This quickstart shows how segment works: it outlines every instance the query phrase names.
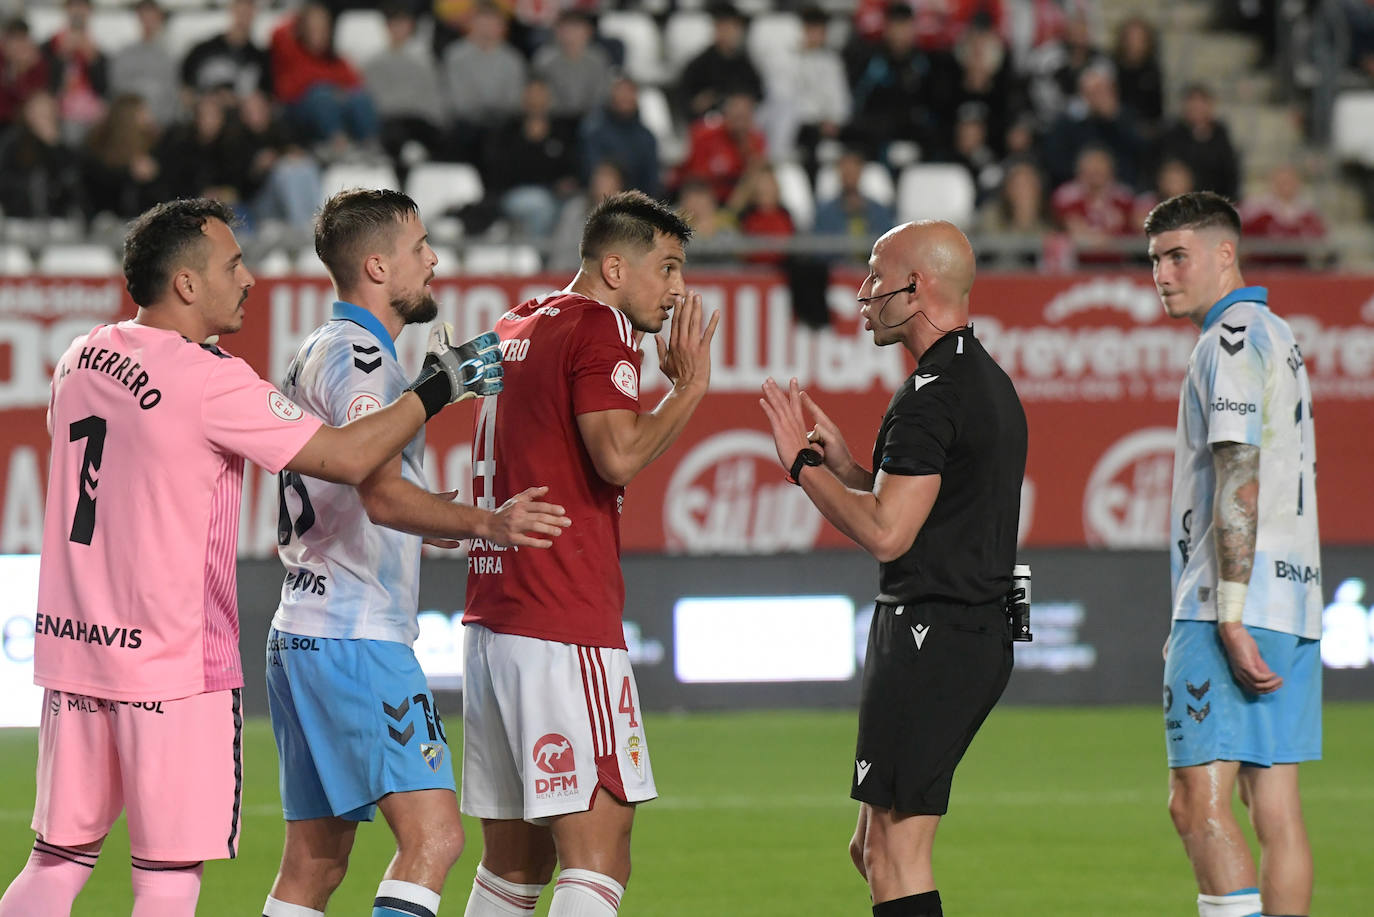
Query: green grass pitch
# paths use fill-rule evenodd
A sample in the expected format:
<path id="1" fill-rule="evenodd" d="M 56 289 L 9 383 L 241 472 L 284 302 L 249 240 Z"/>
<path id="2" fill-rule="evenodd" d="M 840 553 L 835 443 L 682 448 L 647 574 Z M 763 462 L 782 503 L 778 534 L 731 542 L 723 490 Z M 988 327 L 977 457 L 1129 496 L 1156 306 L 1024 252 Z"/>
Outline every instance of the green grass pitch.
<path id="1" fill-rule="evenodd" d="M 1196 913 L 1191 873 L 1168 820 L 1160 713 L 1154 708 L 1043 709 L 1004 706 L 993 713 L 956 776 L 952 805 L 937 842 L 936 873 L 948 913 L 965 917 L 1017 914 L 1062 917 L 1186 917 Z M 650 716 L 649 733 L 661 799 L 642 807 L 635 829 L 635 868 L 621 913 L 649 917 L 778 917 L 868 914 L 866 890 L 849 863 L 846 850 L 856 807 L 847 797 L 854 727 L 852 712 L 788 712 Z M 1371 913 L 1374 879 L 1368 865 L 1374 824 L 1374 704 L 1328 704 L 1325 710 L 1325 760 L 1304 770 L 1304 797 L 1318 872 L 1313 914 L 1328 917 Z M 244 837 L 239 860 L 208 864 L 199 911 L 205 917 L 257 915 L 278 863 L 281 839 L 273 743 L 265 720 L 253 720 L 247 726 Z M 0 731 L 0 819 L 0 884 L 18 872 L 29 852 L 35 731 Z M 74 913 L 80 917 L 109 917 L 130 912 L 127 838 L 118 824 Z M 392 846 L 383 824 L 362 827 L 348 877 L 331 904 L 333 914 L 365 915 Z M 468 850 L 452 874 L 442 910 L 445 915 L 462 914 L 481 843 L 476 823 L 468 823 Z"/>

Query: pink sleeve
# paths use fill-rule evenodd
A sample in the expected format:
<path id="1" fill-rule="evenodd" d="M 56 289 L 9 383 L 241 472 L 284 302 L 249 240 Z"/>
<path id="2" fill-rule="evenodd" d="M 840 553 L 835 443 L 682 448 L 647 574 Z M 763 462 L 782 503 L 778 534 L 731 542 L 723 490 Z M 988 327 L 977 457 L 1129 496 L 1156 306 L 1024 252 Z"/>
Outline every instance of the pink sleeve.
<path id="1" fill-rule="evenodd" d="M 321 420 L 307 413 L 268 382 L 262 379 L 240 358 L 225 358 L 209 372 L 202 400 L 202 419 L 206 438 L 221 450 L 242 456 L 272 473 L 278 472 L 296 455 L 323 424 Z"/>

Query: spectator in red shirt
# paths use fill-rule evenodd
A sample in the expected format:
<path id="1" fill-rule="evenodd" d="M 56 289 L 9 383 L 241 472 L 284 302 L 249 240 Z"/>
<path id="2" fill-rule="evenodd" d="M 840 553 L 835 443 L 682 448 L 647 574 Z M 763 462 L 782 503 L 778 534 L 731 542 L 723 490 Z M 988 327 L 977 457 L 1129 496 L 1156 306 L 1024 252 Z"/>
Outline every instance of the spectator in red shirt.
<path id="1" fill-rule="evenodd" d="M 329 8 L 317 0 L 310 0 L 293 16 L 288 17 L 274 32 L 270 47 L 275 91 L 279 100 L 286 105 L 289 115 L 302 126 L 308 140 L 326 142 L 325 155 L 338 155 L 349 151 L 348 137 L 360 143 L 374 142 L 379 133 L 379 121 L 373 102 L 364 90 L 361 76 L 351 64 L 335 52 L 333 45 L 333 18 Z"/>
<path id="2" fill-rule="evenodd" d="M 48 88 L 50 77 L 48 65 L 38 46 L 33 40 L 27 22 L 19 16 L 8 20 L 0 30 L 0 129 L 15 122 L 29 97 Z"/>
<path id="3" fill-rule="evenodd" d="M 1057 224 L 1066 231 L 1080 249 L 1096 249 L 1115 238 L 1137 234 L 1139 230 L 1133 219 L 1134 196 L 1128 187 L 1116 181 L 1114 161 L 1111 152 L 1102 147 L 1090 146 L 1080 152 L 1076 161 L 1075 177 L 1054 190 L 1051 200 L 1051 208 Z M 1121 255 L 1100 253 L 1086 258 L 1080 254 L 1080 261 L 1113 262 L 1122 260 Z"/>
<path id="4" fill-rule="evenodd" d="M 1255 239 L 1298 242 L 1323 239 L 1326 234 L 1326 224 L 1304 185 L 1302 176 L 1295 166 L 1285 163 L 1277 166 L 1270 172 L 1268 189 L 1262 194 L 1243 200 L 1239 208 L 1244 236 Z M 1277 265 L 1306 263 L 1308 257 L 1302 246 L 1296 244 L 1291 252 L 1251 253 L 1248 260 L 1253 264 Z"/>
<path id="5" fill-rule="evenodd" d="M 700 179 L 710 182 L 718 202 L 725 202 L 748 167 L 764 157 L 766 145 L 764 135 L 755 122 L 755 100 L 749 93 L 739 92 L 727 96 L 721 114 L 710 113 L 694 123 L 690 132 L 688 154 L 677 170 L 675 186 L 691 179 Z"/>
<path id="6" fill-rule="evenodd" d="M 766 162 L 760 162 L 749 169 L 739 182 L 731 196 L 728 209 L 738 213 L 737 225 L 743 235 L 757 237 L 761 236 L 790 237 L 796 232 L 792 218 L 781 202 L 779 185 L 771 165 Z M 744 257 L 747 263 L 767 265 L 781 265 L 786 257 L 783 252 L 757 252 Z"/>

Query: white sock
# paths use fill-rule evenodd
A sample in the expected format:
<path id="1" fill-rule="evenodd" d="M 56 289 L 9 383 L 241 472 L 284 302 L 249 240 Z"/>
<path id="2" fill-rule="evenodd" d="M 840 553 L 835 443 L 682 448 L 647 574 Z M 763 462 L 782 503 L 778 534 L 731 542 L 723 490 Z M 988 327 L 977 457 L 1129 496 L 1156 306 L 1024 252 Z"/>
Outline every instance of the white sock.
<path id="1" fill-rule="evenodd" d="M 1257 888 L 1246 888 L 1221 896 L 1199 894 L 1197 901 L 1199 917 L 1260 917 L 1261 909 L 1261 898 Z"/>
<path id="2" fill-rule="evenodd" d="M 283 902 L 270 896 L 266 900 L 263 909 L 263 917 L 324 917 L 324 912 L 299 905 Z"/>
<path id="3" fill-rule="evenodd" d="M 526 917 L 534 912 L 544 885 L 513 883 L 493 873 L 479 863 L 464 917 Z"/>
<path id="4" fill-rule="evenodd" d="M 437 893 L 419 884 L 398 880 L 391 879 L 381 881 L 374 902 L 373 917 L 384 917 L 389 914 L 402 914 L 408 917 L 437 917 L 441 896 Z"/>
<path id="5" fill-rule="evenodd" d="M 575 869 L 563 869 L 559 874 L 549 912 L 549 917 L 615 917 L 625 888 L 609 877 L 589 870 Z"/>

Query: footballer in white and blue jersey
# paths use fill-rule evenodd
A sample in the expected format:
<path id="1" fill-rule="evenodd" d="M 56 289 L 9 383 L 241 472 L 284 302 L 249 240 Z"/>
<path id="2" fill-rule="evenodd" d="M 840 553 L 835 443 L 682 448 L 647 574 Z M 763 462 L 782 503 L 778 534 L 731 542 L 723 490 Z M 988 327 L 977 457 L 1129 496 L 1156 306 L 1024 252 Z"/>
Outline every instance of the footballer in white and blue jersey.
<path id="1" fill-rule="evenodd" d="M 1173 624 L 1165 670 L 1165 712 L 1170 766 L 1183 767 L 1222 759 L 1260 766 L 1320 759 L 1321 734 L 1319 645 L 1322 629 L 1321 573 L 1315 488 L 1315 449 L 1311 390 L 1303 358 L 1288 324 L 1269 310 L 1264 287 L 1242 287 L 1226 295 L 1205 314 L 1180 397 L 1170 532 Z M 1262 657 L 1285 682 L 1278 692 L 1258 695 L 1247 692 L 1232 678 L 1227 655 L 1216 633 L 1218 570 L 1213 504 L 1217 485 L 1212 446 L 1223 442 L 1259 447 L 1259 464 L 1255 553 L 1243 609 L 1243 622 L 1256 641 Z"/>
<path id="2" fill-rule="evenodd" d="M 412 648 L 416 635 L 421 537 L 372 523 L 356 488 L 283 471 L 280 477 L 279 557 L 287 569 L 267 648 L 269 704 L 279 750 L 283 808 L 287 821 L 337 816 L 353 820 L 372 820 L 377 800 L 392 792 L 455 788 L 443 725 Z M 308 411 L 337 426 L 395 401 L 410 382 L 397 360 L 392 336 L 372 312 L 347 302 L 335 302 L 331 319 L 304 342 L 288 371 L 282 391 Z M 422 429 L 401 452 L 402 478 L 426 489 L 422 466 L 424 433 Z"/>

